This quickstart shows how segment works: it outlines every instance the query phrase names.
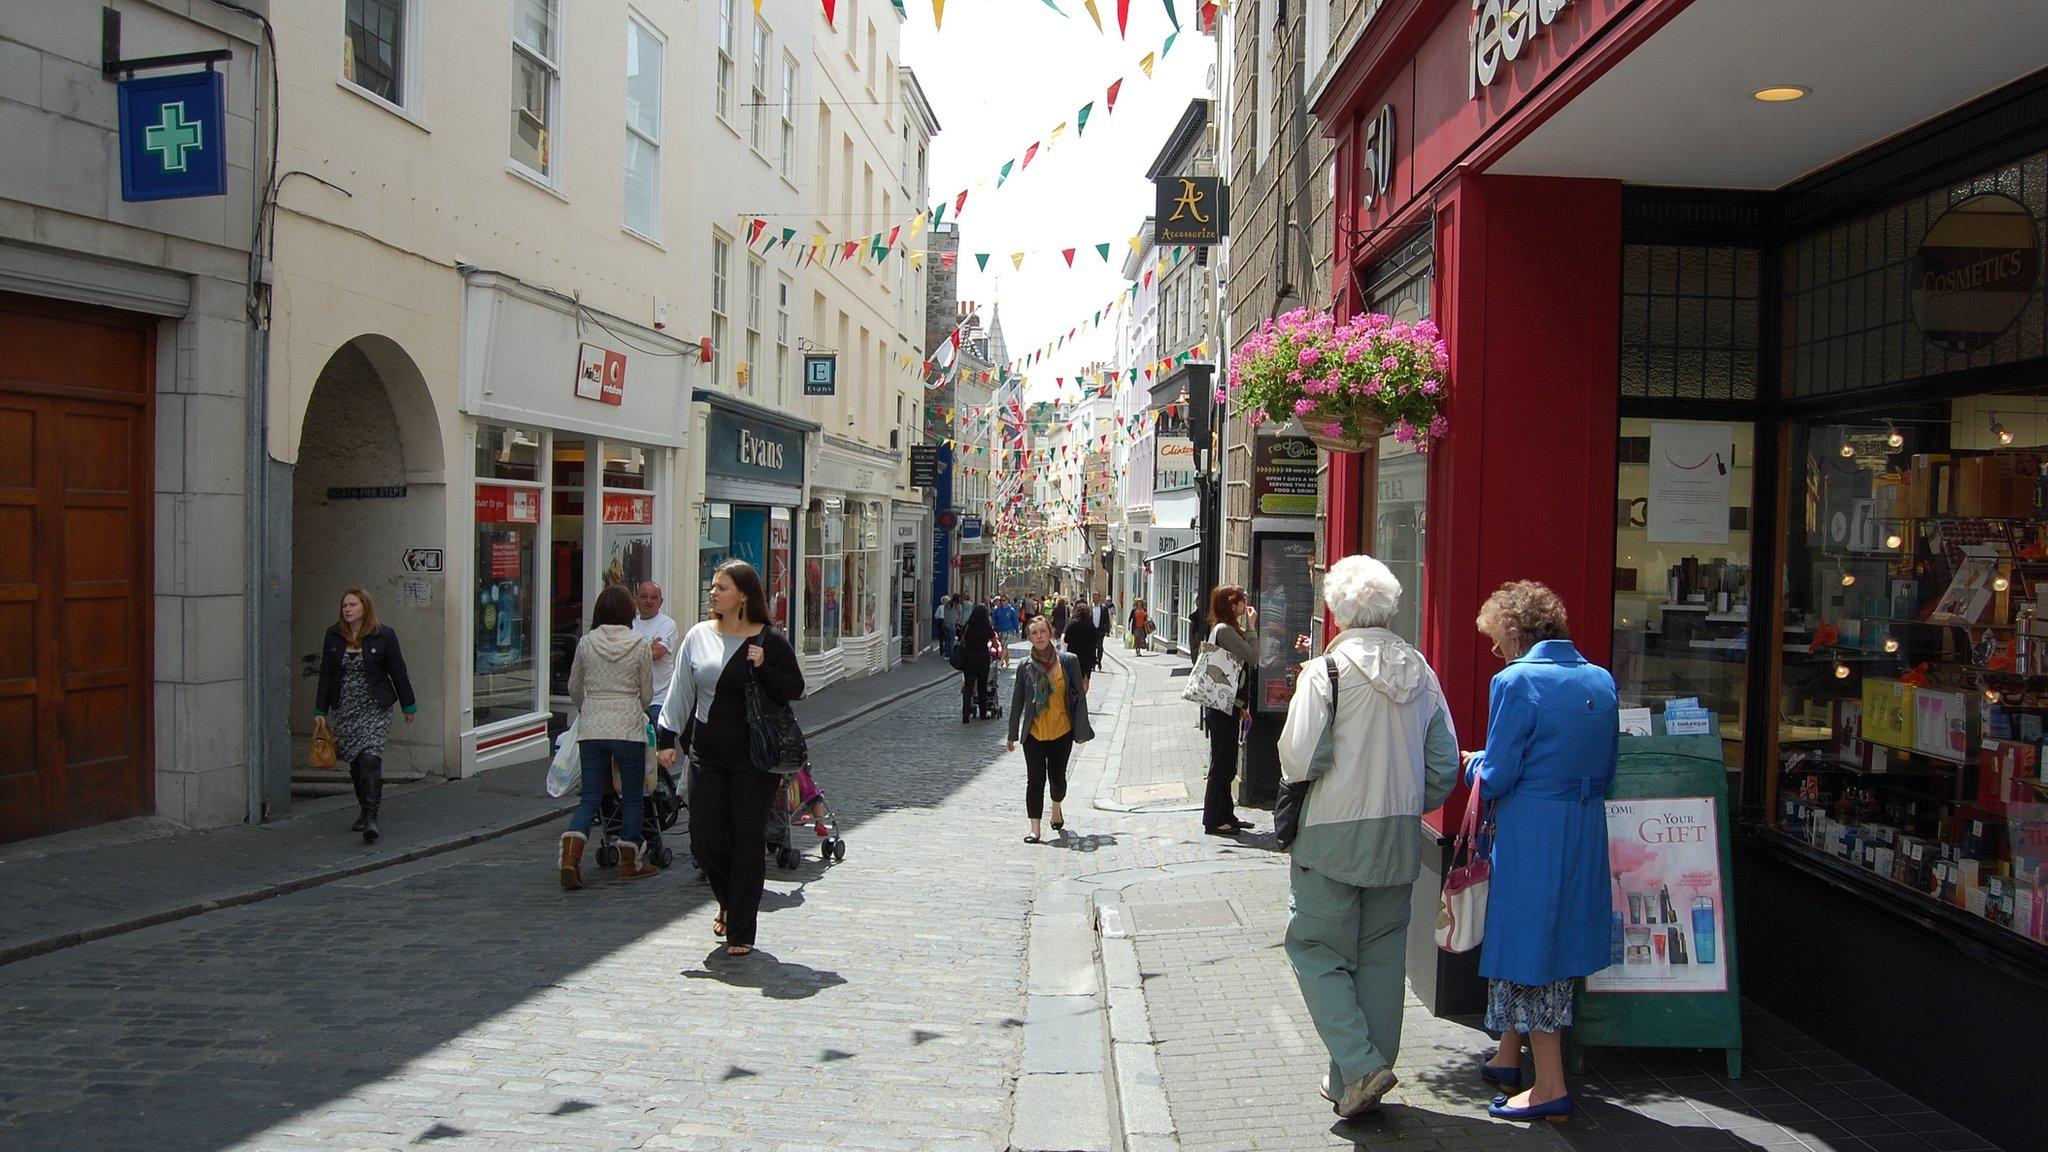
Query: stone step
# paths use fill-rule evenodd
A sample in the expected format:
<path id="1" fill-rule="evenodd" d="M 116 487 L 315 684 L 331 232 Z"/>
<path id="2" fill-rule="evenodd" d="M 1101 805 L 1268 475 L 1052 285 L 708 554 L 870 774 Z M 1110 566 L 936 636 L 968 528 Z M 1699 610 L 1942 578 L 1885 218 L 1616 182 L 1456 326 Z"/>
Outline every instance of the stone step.
<path id="1" fill-rule="evenodd" d="M 292 795 L 297 798 L 311 798 L 352 794 L 353 786 L 346 771 L 299 769 L 292 774 Z M 386 787 L 418 783 L 428 778 L 419 771 L 387 771 L 383 774 Z"/>

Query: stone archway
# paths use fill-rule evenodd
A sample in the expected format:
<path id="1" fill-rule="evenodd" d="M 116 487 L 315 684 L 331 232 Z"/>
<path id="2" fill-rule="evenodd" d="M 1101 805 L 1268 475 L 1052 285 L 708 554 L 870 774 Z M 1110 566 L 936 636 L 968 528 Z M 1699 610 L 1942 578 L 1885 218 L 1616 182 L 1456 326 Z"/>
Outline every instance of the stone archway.
<path id="1" fill-rule="evenodd" d="M 388 782 L 455 774 L 444 740 L 453 685 L 446 658 L 447 585 L 445 572 L 408 570 L 408 550 L 439 549 L 446 565 L 446 477 L 439 423 L 426 382 L 410 356 L 389 338 L 365 334 L 337 348 L 319 373 L 305 410 L 293 478 L 291 672 L 290 712 L 296 765 L 303 765 L 316 692 L 320 639 L 337 617 L 340 596 L 352 586 L 370 595 L 380 621 L 397 630 L 420 708 L 420 722 L 410 726 L 394 723 L 384 756 Z M 347 791 L 345 775 L 294 771 L 294 794 L 304 795 Z"/>

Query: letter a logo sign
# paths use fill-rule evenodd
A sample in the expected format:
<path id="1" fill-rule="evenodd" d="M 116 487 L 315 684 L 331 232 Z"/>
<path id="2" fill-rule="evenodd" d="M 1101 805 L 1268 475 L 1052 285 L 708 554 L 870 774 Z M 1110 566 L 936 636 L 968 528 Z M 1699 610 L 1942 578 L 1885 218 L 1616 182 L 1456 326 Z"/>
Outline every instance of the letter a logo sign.
<path id="1" fill-rule="evenodd" d="M 1160 245 L 1180 245 L 1206 247 L 1218 244 L 1227 230 L 1220 178 L 1211 176 L 1172 176 L 1156 181 L 1155 216 L 1157 231 L 1155 242 Z"/>

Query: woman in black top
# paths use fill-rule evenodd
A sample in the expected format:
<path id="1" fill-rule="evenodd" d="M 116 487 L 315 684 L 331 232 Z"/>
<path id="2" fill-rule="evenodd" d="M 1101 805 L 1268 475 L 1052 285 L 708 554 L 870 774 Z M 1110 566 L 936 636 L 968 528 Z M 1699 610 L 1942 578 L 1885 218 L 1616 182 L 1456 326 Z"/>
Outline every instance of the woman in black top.
<path id="1" fill-rule="evenodd" d="M 1209 835 L 1231 836 L 1252 830 L 1251 825 L 1235 816 L 1230 788 L 1237 773 L 1240 747 L 1240 715 L 1244 710 L 1244 678 L 1241 670 L 1236 704 L 1230 712 L 1203 707 L 1202 719 L 1209 738 L 1211 753 L 1204 804 L 1203 827 Z M 1257 614 L 1239 585 L 1223 585 L 1213 590 L 1207 618 L 1211 629 L 1207 640 L 1237 658 L 1243 670 L 1256 665 L 1256 652 L 1248 637 L 1256 632 Z"/>
<path id="2" fill-rule="evenodd" d="M 961 722 L 968 723 L 983 700 L 990 696 L 991 658 L 989 646 L 997 640 L 987 606 L 977 605 L 962 630 L 958 643 L 961 647 L 959 658 L 963 671 Z"/>
<path id="3" fill-rule="evenodd" d="M 332 715 L 338 760 L 348 765 L 359 807 L 358 816 L 349 830 L 361 833 L 365 843 L 379 839 L 378 819 L 383 785 L 382 766 L 392 704 L 401 705 L 405 724 L 412 724 L 418 707 L 398 638 L 393 628 L 379 624 L 369 593 L 352 586 L 342 595 L 339 620 L 324 635 L 314 714 L 317 720 Z"/>
<path id="4" fill-rule="evenodd" d="M 1077 657 L 1085 694 L 1087 684 L 1100 660 L 1100 635 L 1094 623 L 1092 609 L 1085 606 L 1077 606 L 1065 627 L 1062 637 L 1067 651 Z"/>
<path id="5" fill-rule="evenodd" d="M 691 758 L 689 802 L 691 850 L 720 904 L 713 931 L 727 940 L 726 954 L 737 957 L 753 953 L 766 869 L 765 827 L 779 777 L 753 767 L 745 700 L 749 678 L 772 699 L 784 703 L 800 699 L 806 686 L 796 655 L 786 639 L 767 625 L 766 600 L 758 573 L 745 561 L 729 560 L 718 567 L 710 588 L 711 619 L 695 624 L 680 645 L 678 666 L 661 713 L 658 756 L 665 767 L 674 765 L 676 733 L 683 733 Z"/>

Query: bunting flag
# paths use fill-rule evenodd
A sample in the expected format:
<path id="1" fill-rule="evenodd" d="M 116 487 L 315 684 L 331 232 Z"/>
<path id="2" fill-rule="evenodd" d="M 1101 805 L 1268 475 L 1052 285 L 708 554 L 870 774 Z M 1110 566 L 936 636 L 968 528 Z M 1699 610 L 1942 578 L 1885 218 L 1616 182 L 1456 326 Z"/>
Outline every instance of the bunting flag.
<path id="1" fill-rule="evenodd" d="M 1159 54 L 1162 60 L 1169 54 L 1171 49 L 1179 34 L 1179 30 L 1177 29 L 1168 36 L 1163 44 Z"/>
<path id="2" fill-rule="evenodd" d="M 1068 267 L 1072 267 L 1076 249 L 1072 248 L 1068 248 L 1061 250 Z"/>
<path id="3" fill-rule="evenodd" d="M 936 31 L 942 27 L 944 0 L 932 0 L 934 16 L 934 26 Z"/>
<path id="4" fill-rule="evenodd" d="M 1127 30 L 1129 7 L 1130 0 L 1116 0 L 1116 7 L 1120 38 L 1127 38 Z"/>
<path id="5" fill-rule="evenodd" d="M 1139 61 L 1139 66 L 1142 70 L 1148 79 L 1152 77 L 1155 58 L 1154 53 L 1148 53 Z"/>
<path id="6" fill-rule="evenodd" d="M 1180 23 L 1175 9 L 1174 0 L 1163 0 L 1166 12 L 1168 16 L 1169 20 L 1176 32 L 1180 29 Z"/>
<path id="7" fill-rule="evenodd" d="M 1106 263 L 1109 261 L 1109 253 L 1111 245 L 1107 243 L 1103 243 L 1095 246 L 1097 252 L 1100 258 Z M 1097 318 L 1099 322 L 1100 313 L 1098 311 Z"/>
<path id="8" fill-rule="evenodd" d="M 836 0 L 821 0 L 824 15 L 829 26 L 836 28 Z M 756 7 L 756 12 L 760 12 L 760 4 L 757 0 Z"/>
<path id="9" fill-rule="evenodd" d="M 899 15 L 907 18 L 907 12 L 905 7 L 904 0 L 891 0 L 892 5 Z"/>
<path id="10" fill-rule="evenodd" d="M 1031 161 L 1039 151 L 1040 144 L 1035 142 L 1028 147 L 1023 156 L 1022 165 L 1024 168 L 1028 168 Z"/>
<path id="11" fill-rule="evenodd" d="M 1123 79 L 1120 77 L 1108 86 L 1106 98 L 1106 111 L 1113 113 Z"/>
<path id="12" fill-rule="evenodd" d="M 1011 255 L 1012 262 L 1015 269 L 1020 270 L 1027 253 L 1022 251 L 1016 252 Z"/>
<path id="13" fill-rule="evenodd" d="M 975 256 L 979 270 L 985 271 L 990 254 L 986 253 L 976 253 Z"/>
<path id="14" fill-rule="evenodd" d="M 1099 33 L 1103 31 L 1102 21 L 1095 0 L 1083 0 L 1085 8 Z"/>
<path id="15" fill-rule="evenodd" d="M 1079 108 L 1076 117 L 1076 131 L 1077 137 L 1085 134 L 1085 130 L 1089 116 L 1093 108 L 1093 101 Z"/>

